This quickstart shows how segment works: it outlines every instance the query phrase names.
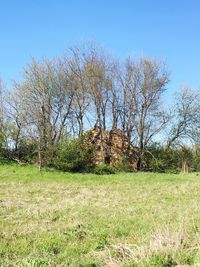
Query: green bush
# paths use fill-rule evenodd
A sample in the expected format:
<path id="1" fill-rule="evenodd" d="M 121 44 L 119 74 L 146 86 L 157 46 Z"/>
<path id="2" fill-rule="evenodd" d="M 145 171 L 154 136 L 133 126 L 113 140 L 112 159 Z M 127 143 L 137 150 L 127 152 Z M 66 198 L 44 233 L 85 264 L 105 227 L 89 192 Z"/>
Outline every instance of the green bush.
<path id="1" fill-rule="evenodd" d="M 150 147 L 147 150 L 144 155 L 145 169 L 143 170 L 148 171 L 149 171 L 165 173 L 177 173 L 179 169 L 179 159 L 178 152 L 179 151 L 168 148 L 163 147 L 156 144 L 155 144 Z"/>
<path id="2" fill-rule="evenodd" d="M 57 154 L 54 158 L 53 163 L 53 167 L 57 168 L 57 169 L 65 171 L 80 172 L 84 171 L 88 169 L 93 168 L 94 164 L 93 165 L 94 150 L 92 145 L 88 145 L 86 146 L 81 138 L 76 138 L 78 139 L 73 139 L 71 140 L 67 139 L 65 143 L 60 145 L 57 150 Z"/>
<path id="3" fill-rule="evenodd" d="M 191 168 L 194 172 L 195 171 L 199 172 L 200 170 L 200 146 L 198 146 L 194 149 L 192 157 L 192 163 Z M 191 162 L 191 157 L 190 159 L 190 164 Z"/>
<path id="4" fill-rule="evenodd" d="M 116 173 L 115 168 L 111 165 L 110 165 L 103 164 L 99 165 L 92 169 L 92 172 L 99 175 L 111 174 L 115 174 Z"/>
<path id="5" fill-rule="evenodd" d="M 122 159 L 124 160 L 121 160 L 117 162 L 114 164 L 113 165 L 114 168 L 116 172 L 133 172 L 133 170 L 131 166 L 129 161 L 126 159 Z"/>
<path id="6" fill-rule="evenodd" d="M 16 158 L 22 161 L 29 162 L 31 162 L 30 163 L 35 161 L 37 157 L 37 147 L 36 143 L 32 142 L 26 142 L 25 140 L 21 140 L 19 144 L 18 149 L 17 151 L 13 151 L 11 152 L 11 156 L 14 158 Z"/>
<path id="7" fill-rule="evenodd" d="M 144 170 L 149 171 L 157 172 L 174 173 L 178 173 L 181 171 L 183 172 L 188 170 L 191 171 L 196 171 L 200 170 L 200 153 L 198 149 L 194 150 L 191 148 L 183 145 L 177 148 L 168 148 L 155 144 L 153 145 L 147 149 L 144 155 L 144 160 L 146 164 L 146 165 Z"/>

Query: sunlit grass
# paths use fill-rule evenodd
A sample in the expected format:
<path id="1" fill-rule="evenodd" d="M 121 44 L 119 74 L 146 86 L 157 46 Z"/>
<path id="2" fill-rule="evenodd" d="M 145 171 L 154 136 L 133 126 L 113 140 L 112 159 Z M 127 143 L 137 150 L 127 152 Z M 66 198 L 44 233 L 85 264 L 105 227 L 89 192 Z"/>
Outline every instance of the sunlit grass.
<path id="1" fill-rule="evenodd" d="M 0 169 L 0 266 L 7 266 L 122 266 L 175 266 L 179 264 L 185 264 L 192 265 L 200 263 L 200 176 L 196 174 L 180 175 L 144 173 L 121 174 L 100 176 L 91 174 L 74 174 L 58 172 L 51 170 L 43 170 L 39 172 L 37 168 L 29 166 L 3 165 Z"/>

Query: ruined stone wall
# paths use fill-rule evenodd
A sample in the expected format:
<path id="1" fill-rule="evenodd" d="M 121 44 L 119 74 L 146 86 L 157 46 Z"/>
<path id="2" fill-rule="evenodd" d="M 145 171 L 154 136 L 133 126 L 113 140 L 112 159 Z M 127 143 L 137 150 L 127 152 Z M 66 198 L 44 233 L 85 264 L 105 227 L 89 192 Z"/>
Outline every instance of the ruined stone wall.
<path id="1" fill-rule="evenodd" d="M 108 163 L 114 164 L 120 161 L 125 158 L 129 161 L 134 171 L 138 168 L 136 162 L 138 154 L 138 148 L 134 147 L 133 146 L 129 144 L 128 139 L 122 132 L 120 129 L 116 129 L 109 131 L 104 131 L 100 128 L 96 128 L 91 130 L 88 134 L 86 139 L 89 143 L 94 145 L 95 153 L 95 164 L 98 165 L 102 163 L 105 163 L 110 164 Z"/>

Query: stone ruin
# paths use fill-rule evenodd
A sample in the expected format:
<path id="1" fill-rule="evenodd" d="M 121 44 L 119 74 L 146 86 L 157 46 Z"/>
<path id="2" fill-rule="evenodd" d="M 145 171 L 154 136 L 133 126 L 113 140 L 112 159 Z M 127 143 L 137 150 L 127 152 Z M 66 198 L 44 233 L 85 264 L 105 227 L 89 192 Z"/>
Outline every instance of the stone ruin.
<path id="1" fill-rule="evenodd" d="M 114 164 L 125 159 L 129 161 L 130 165 L 135 172 L 137 169 L 137 161 L 139 149 L 129 144 L 128 139 L 122 132 L 120 129 L 114 129 L 110 131 L 106 131 L 101 129 L 102 128 L 95 128 L 91 130 L 90 130 L 87 135 L 86 142 L 87 143 L 94 145 L 94 149 L 95 153 L 94 155 L 95 165 L 99 165 L 103 163 L 108 164 Z"/>

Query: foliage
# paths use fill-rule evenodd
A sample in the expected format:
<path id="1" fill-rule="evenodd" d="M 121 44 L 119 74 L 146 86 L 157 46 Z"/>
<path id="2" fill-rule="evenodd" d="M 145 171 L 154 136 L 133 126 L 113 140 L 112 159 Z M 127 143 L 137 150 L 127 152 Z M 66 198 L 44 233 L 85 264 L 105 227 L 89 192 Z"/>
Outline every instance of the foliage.
<path id="1" fill-rule="evenodd" d="M 79 171 L 110 172 L 113 168 L 116 172 L 131 171 L 130 164 L 124 159 L 113 166 L 103 166 L 94 168 L 92 144 L 85 146 L 82 138 L 90 128 L 111 129 L 119 129 L 126 135 L 127 143 L 137 147 L 137 169 L 161 172 L 173 172 L 193 170 L 200 170 L 198 153 L 193 150 L 191 143 L 199 144 L 200 128 L 200 93 L 185 87 L 177 95 L 173 104 L 169 110 L 165 110 L 162 101 L 169 79 L 169 73 L 164 62 L 145 57 L 137 58 L 127 57 L 123 62 L 119 62 L 98 46 L 92 43 L 81 46 L 74 46 L 64 55 L 51 59 L 47 58 L 39 60 L 34 58 L 24 69 L 23 78 L 19 81 L 14 82 L 12 91 L 3 88 L 0 93 L 0 158 L 37 163 L 41 167 L 54 167 L 61 170 L 70 171 Z M 161 146 L 150 145 L 155 140 L 162 135 Z M 74 139 L 65 141 L 66 133 Z M 101 139 L 101 133 L 97 138 Z"/>
<path id="2" fill-rule="evenodd" d="M 165 148 L 155 144 L 148 148 L 144 155 L 144 160 L 146 164 L 145 170 L 149 171 L 158 172 L 170 172 L 174 173 L 178 172 L 179 164 L 178 160 L 177 162 L 178 155 L 177 151 L 169 148 Z"/>
<path id="3" fill-rule="evenodd" d="M 37 144 L 31 141 L 30 142 L 26 142 L 28 141 L 26 140 L 21 139 L 19 143 L 18 148 L 15 152 L 15 150 L 11 151 L 11 154 L 12 158 L 16 158 L 20 160 L 21 161 L 32 163 L 34 163 L 36 161 L 37 155 Z"/>
<path id="4" fill-rule="evenodd" d="M 92 144 L 85 146 L 82 138 L 72 139 L 66 138 L 66 141 L 58 147 L 55 159 L 54 158 L 53 163 L 52 165 L 59 170 L 76 172 L 80 171 L 81 172 L 94 166 L 93 160 L 94 154 L 94 150 Z"/>
<path id="5" fill-rule="evenodd" d="M 192 168 L 193 166 L 192 170 L 195 171 L 200 171 L 200 146 L 198 146 L 194 149 L 193 154 L 193 163 Z"/>
<path id="6" fill-rule="evenodd" d="M 144 170 L 156 172 L 175 173 L 181 172 L 196 171 L 200 171 L 200 164 L 199 149 L 193 149 L 189 147 L 185 146 L 177 147 L 179 148 L 174 148 L 164 147 L 157 144 L 155 144 L 148 148 L 148 149 L 144 155 L 144 159 L 146 164 L 146 166 Z"/>
<path id="7" fill-rule="evenodd" d="M 125 158 L 119 161 L 114 164 L 113 165 L 114 168 L 116 172 L 132 172 L 133 170 L 129 161 Z"/>
<path id="8" fill-rule="evenodd" d="M 100 175 L 110 174 L 114 174 L 116 173 L 116 169 L 111 165 L 101 164 L 97 166 L 92 169 L 91 170 L 92 173 Z"/>

